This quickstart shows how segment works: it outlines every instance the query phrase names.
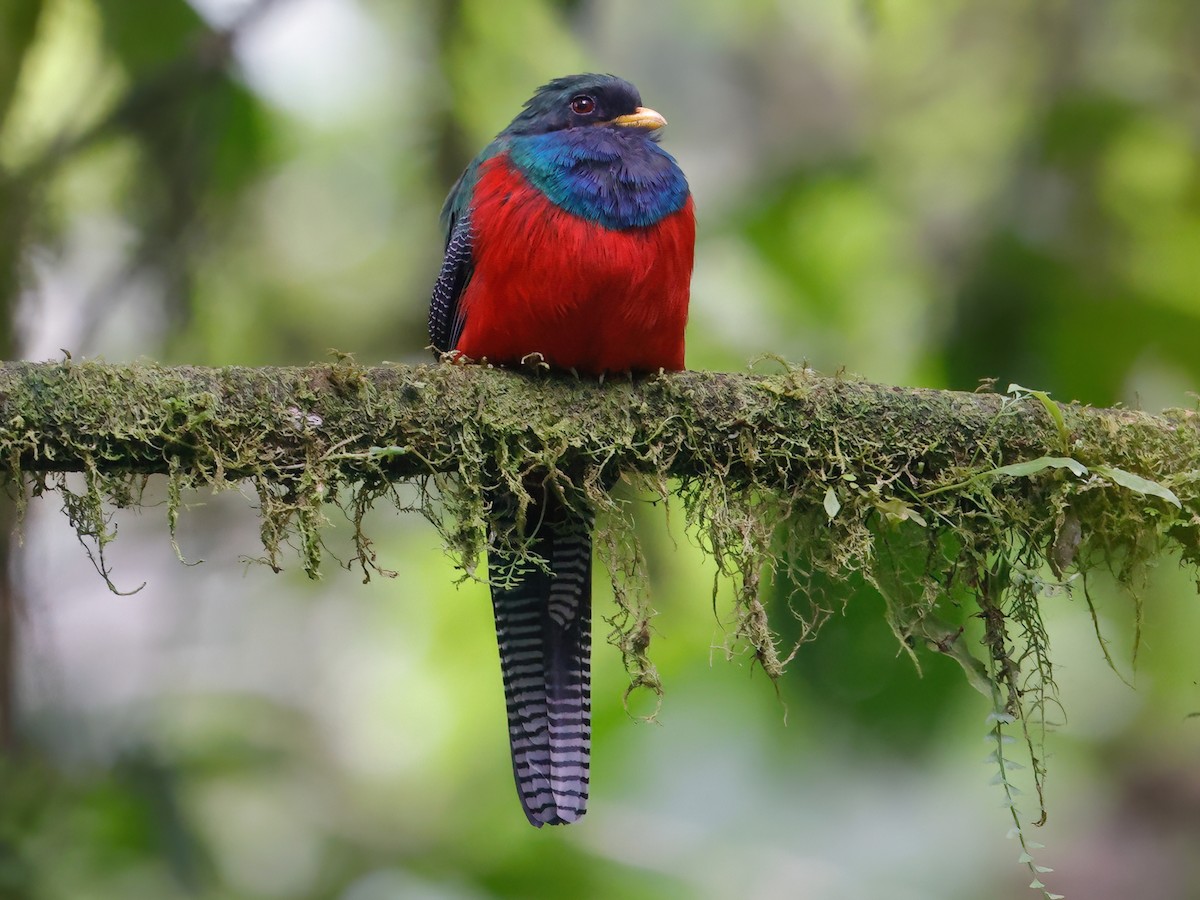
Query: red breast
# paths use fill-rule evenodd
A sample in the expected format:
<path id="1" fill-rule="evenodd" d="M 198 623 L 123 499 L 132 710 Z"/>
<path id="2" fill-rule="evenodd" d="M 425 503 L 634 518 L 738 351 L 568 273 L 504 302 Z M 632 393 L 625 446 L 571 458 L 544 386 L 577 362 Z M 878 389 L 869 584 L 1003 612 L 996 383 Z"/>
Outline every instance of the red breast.
<path id="1" fill-rule="evenodd" d="M 684 369 L 684 338 L 694 251 L 694 209 L 691 197 L 682 208 L 650 226 L 611 230 L 557 207 L 502 156 L 485 161 L 473 193 L 471 220 L 474 232 L 472 277 L 459 301 L 467 321 L 456 348 L 472 359 L 512 365 L 537 352 L 552 366 L 593 375 L 608 372 L 674 370 Z"/>

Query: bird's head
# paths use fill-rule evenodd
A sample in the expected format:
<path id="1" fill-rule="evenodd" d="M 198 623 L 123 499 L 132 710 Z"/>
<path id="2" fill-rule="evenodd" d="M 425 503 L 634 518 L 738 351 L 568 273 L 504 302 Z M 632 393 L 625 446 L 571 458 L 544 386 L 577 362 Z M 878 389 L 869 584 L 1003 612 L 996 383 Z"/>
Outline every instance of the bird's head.
<path id="1" fill-rule="evenodd" d="M 614 75 L 580 74 L 556 79 L 541 87 L 525 105 L 524 109 L 502 133 L 510 135 L 536 135 L 569 129 L 605 125 L 653 131 L 666 125 L 666 119 L 656 111 L 642 106 L 639 91 L 630 83 Z"/>

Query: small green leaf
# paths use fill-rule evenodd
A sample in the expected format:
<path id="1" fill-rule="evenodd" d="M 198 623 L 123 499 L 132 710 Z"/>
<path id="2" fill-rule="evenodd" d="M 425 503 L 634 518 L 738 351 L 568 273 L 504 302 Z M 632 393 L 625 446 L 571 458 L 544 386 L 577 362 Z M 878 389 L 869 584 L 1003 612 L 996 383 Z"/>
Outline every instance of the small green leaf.
<path id="1" fill-rule="evenodd" d="M 1045 887 L 1044 883 L 1042 883 L 1037 877 L 1030 883 L 1029 887 L 1035 889 L 1041 889 Z"/>
<path id="2" fill-rule="evenodd" d="M 1020 864 L 1025 864 L 1032 863 L 1033 857 L 1027 851 L 1023 851 L 1020 855 L 1017 861 Z"/>
<path id="3" fill-rule="evenodd" d="M 836 517 L 841 508 L 841 504 L 833 487 L 829 487 L 825 493 L 823 505 L 828 516 L 831 520 Z"/>
<path id="4" fill-rule="evenodd" d="M 882 512 L 890 524 L 896 524 L 908 520 L 926 528 L 927 523 L 921 515 L 906 502 L 898 498 L 877 502 L 876 507 Z"/>
<path id="5" fill-rule="evenodd" d="M 1069 452 L 1071 443 L 1070 434 L 1059 406 L 1051 400 L 1047 392 L 1029 389 L 1014 383 L 1009 385 L 1008 392 L 1014 394 L 1025 393 L 1035 398 L 1043 405 L 1058 431 L 1064 452 Z"/>
<path id="6" fill-rule="evenodd" d="M 1064 468 L 1068 469 L 1077 476 L 1082 477 L 1088 473 L 1087 467 L 1073 458 L 1044 456 L 1034 459 L 997 468 L 983 474 L 988 475 L 1008 475 L 1016 477 L 1026 477 L 1051 468 Z"/>
<path id="7" fill-rule="evenodd" d="M 1102 466 L 1095 466 L 1094 471 L 1116 484 L 1144 495 L 1158 496 L 1181 509 L 1181 503 L 1177 496 L 1169 489 L 1158 483 L 1116 467 Z"/>

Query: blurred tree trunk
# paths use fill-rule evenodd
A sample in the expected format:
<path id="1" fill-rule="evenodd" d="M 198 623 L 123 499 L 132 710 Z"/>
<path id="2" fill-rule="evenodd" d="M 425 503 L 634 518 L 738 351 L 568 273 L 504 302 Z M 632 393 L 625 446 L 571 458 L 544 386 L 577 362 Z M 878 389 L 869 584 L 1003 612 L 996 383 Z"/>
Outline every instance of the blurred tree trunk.
<path id="1" fill-rule="evenodd" d="M 17 695 L 16 684 L 17 662 L 17 643 L 16 639 L 18 615 L 22 605 L 12 566 L 12 545 L 16 539 L 13 535 L 15 524 L 15 504 L 6 497 L 0 505 L 0 527 L 6 537 L 0 541 L 0 754 L 12 754 L 17 748 L 16 715 Z"/>
<path id="2" fill-rule="evenodd" d="M 17 629 L 22 607 L 19 587 L 12 566 L 16 513 L 14 501 L 6 495 L 0 498 L 0 754 L 12 754 L 17 745 L 16 714 Z M 0 167 L 0 353 L 6 360 L 19 356 L 15 332 L 15 318 L 20 295 L 20 272 L 29 212 L 27 188 Z M 0 6 L 0 133 L 7 121 L 27 50 L 32 45 L 44 4 L 38 0 L 12 0 Z"/>
<path id="3" fill-rule="evenodd" d="M 0 754 L 9 754 L 15 749 L 16 659 L 16 625 L 19 607 L 18 593 L 11 566 L 15 519 L 15 505 L 8 493 L 0 496 Z M 0 168 L 0 351 L 7 360 L 18 356 L 14 338 L 14 320 L 19 293 L 17 271 L 19 266 L 23 221 L 17 188 Z"/>
<path id="4" fill-rule="evenodd" d="M 12 567 L 16 520 L 16 507 L 11 495 L 0 495 L 0 754 L 11 754 L 16 748 L 16 712 L 17 630 L 22 606 L 19 587 Z M 22 214 L 26 206 L 17 185 L 5 180 L 5 173 L 0 168 L 0 352 L 6 360 L 20 355 L 15 336 L 15 318 L 20 295 L 18 271 L 21 261 L 25 218 Z M 13 489 L 19 491 L 24 487 L 17 485 Z"/>

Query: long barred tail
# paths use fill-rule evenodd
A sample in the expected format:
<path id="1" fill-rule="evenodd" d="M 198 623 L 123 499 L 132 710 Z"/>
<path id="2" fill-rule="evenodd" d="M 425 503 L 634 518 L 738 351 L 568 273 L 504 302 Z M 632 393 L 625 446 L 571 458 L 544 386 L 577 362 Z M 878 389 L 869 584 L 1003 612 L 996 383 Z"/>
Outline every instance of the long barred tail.
<path id="1" fill-rule="evenodd" d="M 539 484 L 527 512 L 525 533 L 531 536 L 530 550 L 549 564 L 550 573 L 528 564 L 517 567 L 512 553 L 492 548 L 489 559 L 493 584 L 492 593 L 507 709 L 513 769 L 519 797 L 531 825 L 572 823 L 586 813 L 590 765 L 590 686 L 592 515 L 574 512 Z M 493 498 L 493 514 L 501 527 L 513 525 L 512 498 Z"/>

